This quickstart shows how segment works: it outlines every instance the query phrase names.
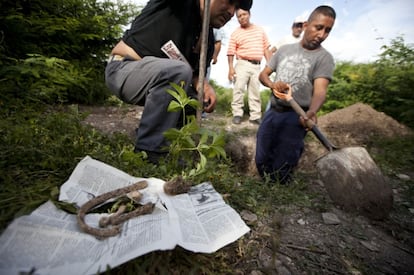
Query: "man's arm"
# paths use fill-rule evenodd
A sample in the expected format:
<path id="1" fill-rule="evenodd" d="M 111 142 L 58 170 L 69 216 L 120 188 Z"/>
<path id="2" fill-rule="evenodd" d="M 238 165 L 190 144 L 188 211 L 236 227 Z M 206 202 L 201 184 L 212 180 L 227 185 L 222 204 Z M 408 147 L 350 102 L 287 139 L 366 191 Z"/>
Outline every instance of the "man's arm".
<path id="1" fill-rule="evenodd" d="M 216 41 L 214 45 L 214 51 L 212 59 L 212 64 L 216 64 L 217 63 L 217 59 L 221 49 L 221 41 Z"/>
<path id="2" fill-rule="evenodd" d="M 268 63 L 271 58 L 273 54 L 270 48 L 266 48 L 268 49 L 265 49 L 264 54 L 266 60 Z"/>
<path id="3" fill-rule="evenodd" d="M 285 94 L 284 94 L 287 89 L 289 89 L 288 83 L 287 83 L 280 81 L 275 82 L 271 80 L 269 76 L 273 73 L 273 71 L 270 67 L 266 66 L 261 72 L 259 75 L 259 79 L 261 83 L 265 86 L 270 88 L 275 96 L 282 99 L 285 99 Z"/>
<path id="4" fill-rule="evenodd" d="M 273 81 L 272 82 L 269 76 L 273 73 L 271 72 L 273 72 L 271 68 L 267 66 L 265 66 L 265 68 L 261 71 L 259 75 L 259 79 L 262 85 L 263 85 L 272 89 L 273 89 L 274 84 Z"/>
<path id="5" fill-rule="evenodd" d="M 314 80 L 314 84 L 313 95 L 311 101 L 311 103 L 307 112 L 306 111 L 307 117 L 308 119 L 312 119 L 316 124 L 317 122 L 317 117 L 316 115 L 324 103 L 326 99 L 327 91 L 328 86 L 330 82 L 328 79 L 324 78 L 318 78 Z"/>
<path id="6" fill-rule="evenodd" d="M 229 68 L 228 77 L 229 81 L 233 81 L 235 76 L 235 71 L 233 66 L 234 56 L 235 55 L 228 55 L 228 64 Z"/>

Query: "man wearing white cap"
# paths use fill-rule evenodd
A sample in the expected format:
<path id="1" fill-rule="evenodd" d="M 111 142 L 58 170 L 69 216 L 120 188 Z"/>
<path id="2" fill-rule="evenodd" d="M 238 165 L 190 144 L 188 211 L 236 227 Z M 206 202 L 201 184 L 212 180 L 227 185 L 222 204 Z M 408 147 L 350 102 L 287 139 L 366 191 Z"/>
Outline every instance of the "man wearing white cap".
<path id="1" fill-rule="evenodd" d="M 306 20 L 303 19 L 303 17 L 299 16 L 297 17 L 296 17 L 292 25 L 291 30 L 292 28 L 292 33 L 286 36 L 273 45 L 271 46 L 270 51 L 273 53 L 275 53 L 277 49 L 286 44 L 292 44 L 300 41 L 301 40 L 301 36 L 303 29 L 303 24 Z"/>

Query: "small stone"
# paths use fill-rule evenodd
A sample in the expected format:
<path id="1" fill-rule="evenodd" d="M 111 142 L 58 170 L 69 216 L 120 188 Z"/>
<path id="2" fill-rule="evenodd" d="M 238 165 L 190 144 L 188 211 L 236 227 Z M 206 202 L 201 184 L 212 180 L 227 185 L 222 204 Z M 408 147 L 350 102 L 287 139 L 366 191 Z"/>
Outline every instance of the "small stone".
<path id="1" fill-rule="evenodd" d="M 401 180 L 405 181 L 409 181 L 411 179 L 410 176 L 409 176 L 405 174 L 397 174 L 396 176 Z"/>
<path id="2" fill-rule="evenodd" d="M 284 266 L 280 266 L 276 268 L 277 272 L 277 274 L 284 275 L 291 275 L 292 273 Z"/>
<path id="3" fill-rule="evenodd" d="M 302 219 L 300 219 L 296 222 L 301 225 L 305 225 L 307 223 Z"/>
<path id="4" fill-rule="evenodd" d="M 318 184 L 319 186 L 324 187 L 324 185 L 323 181 L 322 181 L 318 179 L 319 180 L 314 180 L 314 183 Z"/>
<path id="5" fill-rule="evenodd" d="M 266 247 L 262 249 L 259 252 L 258 258 L 261 264 L 266 267 L 270 267 L 272 262 L 273 254 L 272 250 Z"/>
<path id="6" fill-rule="evenodd" d="M 336 214 L 328 212 L 324 212 L 326 213 L 322 213 L 322 217 L 325 224 L 333 225 L 340 224 L 340 221 Z"/>
<path id="7" fill-rule="evenodd" d="M 360 241 L 361 244 L 365 247 L 371 251 L 376 252 L 380 251 L 379 250 L 377 244 L 373 243 L 375 242 Z"/>
<path id="8" fill-rule="evenodd" d="M 253 224 L 258 221 L 257 215 L 247 210 L 242 210 L 240 214 L 243 220 L 244 220 L 249 224 Z"/>

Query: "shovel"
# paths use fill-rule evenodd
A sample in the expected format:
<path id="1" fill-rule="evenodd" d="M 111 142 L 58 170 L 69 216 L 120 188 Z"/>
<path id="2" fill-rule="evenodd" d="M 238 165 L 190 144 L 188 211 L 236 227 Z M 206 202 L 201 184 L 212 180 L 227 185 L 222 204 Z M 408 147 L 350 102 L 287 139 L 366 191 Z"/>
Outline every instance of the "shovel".
<path id="1" fill-rule="evenodd" d="M 313 133 L 326 149 L 330 152 L 340 149 L 340 148 L 334 145 L 324 136 L 315 123 L 311 120 L 307 120 L 306 123 L 307 126 Z M 297 114 L 303 117 L 307 117 L 305 112 L 295 100 L 294 100 L 292 96 L 291 99 L 287 101 Z"/>
<path id="2" fill-rule="evenodd" d="M 379 220 L 386 218 L 391 210 L 393 203 L 393 193 L 391 188 L 387 183 L 381 171 L 364 147 L 354 147 L 340 148 L 334 145 L 326 138 L 313 121 L 306 119 L 306 125 L 329 152 L 327 154 L 316 160 L 316 166 L 320 177 L 332 201 L 337 204 L 346 211 L 357 212 L 372 219 Z M 291 87 L 290 86 L 284 98 L 299 116 L 306 117 L 306 113 L 292 97 Z"/>

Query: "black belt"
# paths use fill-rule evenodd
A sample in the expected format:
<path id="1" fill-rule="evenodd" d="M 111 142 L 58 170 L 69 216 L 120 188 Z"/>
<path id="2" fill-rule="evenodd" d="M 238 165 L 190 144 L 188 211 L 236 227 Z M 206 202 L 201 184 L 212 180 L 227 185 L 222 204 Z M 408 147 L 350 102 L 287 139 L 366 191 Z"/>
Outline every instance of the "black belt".
<path id="1" fill-rule="evenodd" d="M 272 105 L 271 108 L 277 112 L 288 112 L 293 111 L 293 108 L 289 107 L 291 106 L 286 106 L 275 104 L 276 105 Z"/>
<path id="2" fill-rule="evenodd" d="M 292 107 L 288 106 L 286 106 L 278 104 L 275 104 L 270 107 L 277 112 L 281 112 L 279 113 L 285 112 L 289 112 L 294 111 Z M 308 107 L 302 107 L 302 109 L 306 112 L 308 109 Z"/>
<path id="3" fill-rule="evenodd" d="M 247 61 L 255 65 L 260 65 L 261 63 L 261 61 L 256 60 L 252 60 L 244 59 Z"/>

